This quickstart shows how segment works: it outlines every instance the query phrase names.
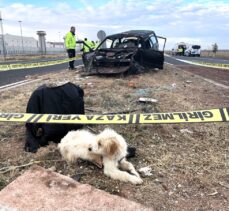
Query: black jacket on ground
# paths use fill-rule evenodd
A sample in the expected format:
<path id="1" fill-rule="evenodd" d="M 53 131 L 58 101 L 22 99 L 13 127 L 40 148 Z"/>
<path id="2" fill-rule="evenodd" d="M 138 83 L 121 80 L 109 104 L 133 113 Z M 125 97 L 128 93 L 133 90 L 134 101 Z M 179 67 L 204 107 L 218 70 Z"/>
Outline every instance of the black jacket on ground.
<path id="1" fill-rule="evenodd" d="M 84 94 L 83 89 L 69 82 L 63 85 L 55 87 L 48 87 L 45 85 L 38 87 L 32 94 L 28 102 L 26 111 L 27 113 L 46 114 L 84 114 L 84 99 L 83 101 Z M 26 128 L 27 134 L 25 146 L 25 151 L 36 152 L 40 146 L 48 145 L 48 141 L 60 142 L 60 139 L 64 137 L 68 132 L 72 130 L 76 130 L 82 128 L 82 125 L 74 124 L 46 124 L 26 123 Z"/>

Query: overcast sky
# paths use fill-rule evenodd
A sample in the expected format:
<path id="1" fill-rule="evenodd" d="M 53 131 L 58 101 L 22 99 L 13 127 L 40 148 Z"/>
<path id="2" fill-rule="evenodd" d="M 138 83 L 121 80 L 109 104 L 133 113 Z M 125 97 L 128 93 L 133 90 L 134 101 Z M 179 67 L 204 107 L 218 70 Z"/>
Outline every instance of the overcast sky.
<path id="1" fill-rule="evenodd" d="M 76 33 L 79 38 L 87 37 L 93 40 L 97 39 L 97 32 L 101 29 L 105 31 L 107 35 L 134 29 L 147 29 L 154 30 L 156 34 L 167 38 L 166 48 L 171 49 L 174 44 L 182 41 L 195 44 L 201 44 L 204 49 L 209 48 L 212 44 L 216 42 L 220 49 L 229 49 L 229 0 L 187 0 L 189 1 L 181 0 L 108 0 L 72 0 L 64 2 L 60 0 L 40 0 L 36 1 L 32 0 L 0 0 L 0 10 L 2 14 L 3 21 L 4 33 L 20 35 L 20 29 L 18 21 L 22 21 L 23 36 L 31 36 L 37 39 L 36 30 L 43 30 L 47 32 L 46 41 L 60 41 L 64 35 L 68 32 L 71 25 L 76 26 Z"/>

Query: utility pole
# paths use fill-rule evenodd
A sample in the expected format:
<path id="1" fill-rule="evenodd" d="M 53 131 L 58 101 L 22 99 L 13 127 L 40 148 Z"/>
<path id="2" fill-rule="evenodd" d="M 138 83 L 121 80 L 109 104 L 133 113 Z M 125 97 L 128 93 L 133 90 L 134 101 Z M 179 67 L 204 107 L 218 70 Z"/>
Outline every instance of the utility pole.
<path id="1" fill-rule="evenodd" d="M 4 60 L 6 60 L 6 52 L 5 45 L 4 36 L 3 27 L 3 23 L 1 14 L 1 10 L 0 13 L 0 22 L 1 28 L 2 42 L 2 46 L 3 52 Z"/>
<path id="2" fill-rule="evenodd" d="M 23 42 L 22 29 L 22 24 L 21 26 L 22 21 L 18 21 L 20 26 L 21 39 L 22 45 L 22 53 L 24 53 L 24 46 Z"/>

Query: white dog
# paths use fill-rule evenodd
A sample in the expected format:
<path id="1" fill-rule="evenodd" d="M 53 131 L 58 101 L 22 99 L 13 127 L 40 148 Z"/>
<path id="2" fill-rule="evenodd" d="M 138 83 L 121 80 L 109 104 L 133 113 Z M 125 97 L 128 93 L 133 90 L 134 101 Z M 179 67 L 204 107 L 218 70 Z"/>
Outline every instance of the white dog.
<path id="1" fill-rule="evenodd" d="M 106 129 L 97 136 L 93 134 L 86 130 L 82 130 L 72 131 L 67 134 L 61 141 L 58 145 L 60 152 L 64 159 L 69 163 L 75 162 L 79 158 L 90 161 L 97 165 L 97 166 L 101 168 L 103 163 L 104 169 L 104 174 L 114 179 L 126 182 L 130 182 L 134 184 L 140 184 L 143 182 L 139 175 L 132 164 L 126 160 L 127 150 L 127 145 L 125 139 L 120 135 L 111 129 Z"/>
<path id="2" fill-rule="evenodd" d="M 93 162 L 96 165 L 101 168 L 102 168 L 102 158 L 100 155 L 92 153 L 92 151 L 96 151 L 98 146 L 96 142 L 96 135 L 93 134 L 86 130 L 78 130 L 76 131 L 70 131 L 66 136 L 62 138 L 60 144 L 59 142 L 58 147 L 63 158 L 70 164 L 74 162 L 79 158 Z"/>
<path id="3" fill-rule="evenodd" d="M 143 182 L 139 175 L 132 164 L 126 160 L 127 150 L 127 144 L 124 138 L 113 130 L 108 128 L 96 136 L 96 141 L 98 145 L 98 149 L 97 147 L 94 147 L 91 151 L 99 155 L 103 155 L 104 174 L 114 179 L 115 179 L 126 182 L 130 182 L 134 184 L 140 184 Z"/>

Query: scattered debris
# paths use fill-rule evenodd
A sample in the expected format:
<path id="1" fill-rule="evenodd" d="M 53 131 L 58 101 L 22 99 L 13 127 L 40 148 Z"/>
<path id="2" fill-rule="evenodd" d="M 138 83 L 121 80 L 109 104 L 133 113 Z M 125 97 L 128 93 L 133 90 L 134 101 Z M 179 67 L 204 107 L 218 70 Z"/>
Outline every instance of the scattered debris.
<path id="1" fill-rule="evenodd" d="M 186 133 L 193 134 L 193 131 L 190 130 L 186 128 L 187 129 L 181 129 L 180 132 L 182 133 Z"/>
<path id="2" fill-rule="evenodd" d="M 7 138 L 4 138 L 0 140 L 0 142 L 8 141 L 7 140 Z"/>
<path id="3" fill-rule="evenodd" d="M 81 179 L 84 174 L 85 176 L 85 173 L 77 173 L 71 177 L 73 179 L 79 182 L 80 182 Z"/>
<path id="4" fill-rule="evenodd" d="M 0 171 L 1 169 L 0 174 L 4 174 L 10 171 L 12 171 L 18 168 L 21 168 L 35 164 L 37 164 L 41 162 L 42 161 L 33 161 L 29 162 L 29 163 L 17 166 L 8 166 L 0 169 Z"/>
<path id="5" fill-rule="evenodd" d="M 139 102 L 146 102 L 144 103 L 148 102 L 152 103 L 156 103 L 159 101 L 157 99 L 149 98 L 141 98 L 143 97 L 139 98 Z"/>
<path id="6" fill-rule="evenodd" d="M 193 82 L 191 80 L 187 80 L 187 81 L 185 82 L 189 84 Z"/>
<path id="7" fill-rule="evenodd" d="M 222 183 L 224 182 L 219 182 L 219 186 L 220 185 L 224 187 L 229 189 L 229 185 L 227 184 Z"/>
<path id="8" fill-rule="evenodd" d="M 136 94 L 139 95 L 144 96 L 142 95 L 147 95 L 151 90 L 147 88 L 145 89 L 140 89 L 136 90 Z"/>
<path id="9" fill-rule="evenodd" d="M 170 86 L 172 86 L 172 88 L 176 88 L 176 83 L 174 83 Z"/>
<path id="10" fill-rule="evenodd" d="M 56 167 L 54 166 L 51 167 L 47 169 L 54 172 L 56 171 Z"/>
<path id="11" fill-rule="evenodd" d="M 133 82 L 128 82 L 128 87 L 135 88 L 133 89 L 137 88 L 136 84 Z"/>
<path id="12" fill-rule="evenodd" d="M 160 184 L 164 182 L 160 181 L 162 180 L 156 179 L 153 181 L 157 184 Z"/>
<path id="13" fill-rule="evenodd" d="M 154 174 L 151 173 L 152 169 L 152 168 L 149 166 L 141 168 L 138 170 L 140 174 L 144 177 L 148 176 L 152 176 Z"/>
<path id="14" fill-rule="evenodd" d="M 207 195 L 210 196 L 214 196 L 218 194 L 220 194 L 216 191 Z"/>
<path id="15" fill-rule="evenodd" d="M 183 186 L 180 184 L 178 184 L 177 187 L 180 188 Z"/>

